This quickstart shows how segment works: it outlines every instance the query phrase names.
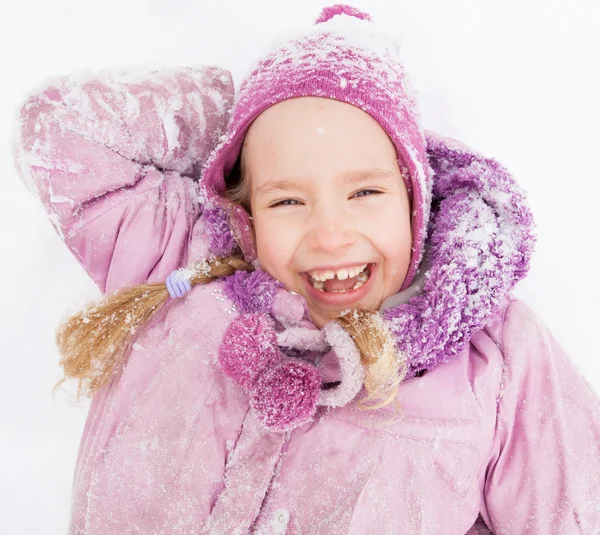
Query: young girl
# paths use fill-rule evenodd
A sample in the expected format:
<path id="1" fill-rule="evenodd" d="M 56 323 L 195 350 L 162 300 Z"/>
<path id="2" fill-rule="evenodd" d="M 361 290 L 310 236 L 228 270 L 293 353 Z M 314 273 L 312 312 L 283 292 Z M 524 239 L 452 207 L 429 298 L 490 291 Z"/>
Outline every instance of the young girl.
<path id="1" fill-rule="evenodd" d="M 23 177 L 42 200 L 59 233 L 107 298 L 64 322 L 57 335 L 66 377 L 78 379 L 81 390 L 93 397 L 77 461 L 70 534 L 478 534 L 594 534 L 600 532 L 600 407 L 597 399 L 539 319 L 510 292 L 527 272 L 534 242 L 532 217 L 523 193 L 503 167 L 455 141 L 424 131 L 394 43 L 376 28 L 366 13 L 338 4 L 324 10 L 308 32 L 279 39 L 251 68 L 234 100 L 230 74 L 218 68 L 187 69 L 143 79 L 121 75 L 106 79 L 62 79 L 30 98 L 23 107 L 15 160 Z"/>

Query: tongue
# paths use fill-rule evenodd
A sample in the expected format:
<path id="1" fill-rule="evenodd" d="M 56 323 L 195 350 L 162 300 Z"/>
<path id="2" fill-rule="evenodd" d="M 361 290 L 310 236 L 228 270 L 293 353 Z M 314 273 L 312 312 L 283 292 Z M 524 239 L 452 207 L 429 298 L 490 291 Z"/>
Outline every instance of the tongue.
<path id="1" fill-rule="evenodd" d="M 358 276 L 357 276 L 343 280 L 340 280 L 336 277 L 333 279 L 326 280 L 324 283 L 323 289 L 328 292 L 335 290 L 348 290 L 353 288 L 357 280 Z"/>

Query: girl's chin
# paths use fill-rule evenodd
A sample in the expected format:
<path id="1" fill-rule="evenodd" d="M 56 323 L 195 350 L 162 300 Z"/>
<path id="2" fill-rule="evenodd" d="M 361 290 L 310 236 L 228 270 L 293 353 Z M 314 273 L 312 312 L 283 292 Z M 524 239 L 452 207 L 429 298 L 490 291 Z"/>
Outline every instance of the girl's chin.
<path id="1" fill-rule="evenodd" d="M 319 328 L 323 328 L 325 324 L 341 316 L 343 312 L 354 309 L 371 310 L 375 311 L 379 310 L 379 306 L 371 306 L 360 303 L 356 303 L 336 310 L 330 310 L 324 311 L 319 309 L 315 309 L 308 305 L 311 320 L 314 325 Z"/>
<path id="2" fill-rule="evenodd" d="M 340 315 L 341 311 L 334 313 L 324 313 L 320 311 L 316 311 L 312 310 L 309 305 L 310 318 L 313 324 L 320 329 L 324 327 L 324 325 L 328 323 L 333 320 Z"/>

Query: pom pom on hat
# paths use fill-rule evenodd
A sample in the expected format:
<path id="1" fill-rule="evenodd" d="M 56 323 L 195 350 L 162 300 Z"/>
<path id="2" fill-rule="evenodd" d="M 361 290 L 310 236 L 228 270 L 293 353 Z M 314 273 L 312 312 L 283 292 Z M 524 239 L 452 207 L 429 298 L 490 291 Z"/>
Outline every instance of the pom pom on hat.
<path id="1" fill-rule="evenodd" d="M 361 11 L 351 6 L 343 4 L 335 4 L 335 5 L 324 8 L 315 23 L 316 24 L 322 23 L 327 21 L 337 15 L 347 15 L 352 16 L 356 18 L 364 20 L 371 21 L 371 18 L 369 14 Z"/>

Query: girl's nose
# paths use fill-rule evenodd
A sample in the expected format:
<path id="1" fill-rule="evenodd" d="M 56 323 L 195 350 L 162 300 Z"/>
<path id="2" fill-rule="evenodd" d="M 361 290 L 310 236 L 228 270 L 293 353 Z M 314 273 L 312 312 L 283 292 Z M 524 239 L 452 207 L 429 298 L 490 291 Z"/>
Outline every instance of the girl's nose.
<path id="1" fill-rule="evenodd" d="M 323 207 L 316 213 L 314 213 L 309 224 L 308 233 L 308 240 L 311 247 L 323 251 L 333 253 L 342 252 L 355 243 L 357 238 L 356 225 L 347 217 L 334 208 L 330 207 Z"/>

